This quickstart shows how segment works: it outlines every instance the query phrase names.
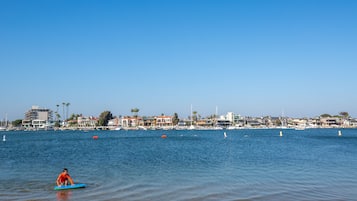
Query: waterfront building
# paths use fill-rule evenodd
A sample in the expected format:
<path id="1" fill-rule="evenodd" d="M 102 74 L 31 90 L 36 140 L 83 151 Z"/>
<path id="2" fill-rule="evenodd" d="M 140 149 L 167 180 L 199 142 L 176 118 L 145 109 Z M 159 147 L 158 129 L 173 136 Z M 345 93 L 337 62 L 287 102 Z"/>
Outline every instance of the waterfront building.
<path id="1" fill-rule="evenodd" d="M 325 118 L 320 118 L 321 126 L 324 127 L 328 127 L 326 128 L 333 127 L 339 127 L 341 124 L 341 119 L 337 117 L 323 117 Z"/>
<path id="2" fill-rule="evenodd" d="M 40 106 L 32 106 L 30 110 L 28 110 L 25 114 L 25 118 L 22 122 L 22 125 L 26 128 L 43 129 L 47 129 L 53 126 L 53 124 L 52 117 L 53 113 L 50 109 L 42 108 L 38 107 Z"/>
<path id="3" fill-rule="evenodd" d="M 113 129 L 119 127 L 120 125 L 120 119 L 117 117 L 114 118 L 108 121 L 107 126 L 108 124 L 109 129 Z"/>
<path id="4" fill-rule="evenodd" d="M 349 127 L 353 127 L 356 128 L 357 126 L 357 119 L 349 119 Z"/>
<path id="5" fill-rule="evenodd" d="M 160 116 L 156 117 L 156 126 L 161 127 L 166 127 L 173 126 L 173 120 L 172 122 L 173 117 L 171 116 Z"/>
<path id="6" fill-rule="evenodd" d="M 291 119 L 291 122 L 292 126 L 296 127 L 300 127 L 298 126 L 302 127 L 307 125 L 308 121 L 306 118 L 293 118 L 295 119 Z"/>
<path id="7" fill-rule="evenodd" d="M 93 128 L 97 125 L 98 121 L 98 118 L 93 117 L 91 116 L 87 117 L 79 116 L 77 119 L 77 123 L 79 128 Z"/>
<path id="8" fill-rule="evenodd" d="M 52 120 L 52 116 L 53 112 L 49 109 L 41 108 L 38 106 L 32 106 L 32 108 L 25 113 L 25 119 L 28 120 L 43 120 L 48 121 Z"/>
<path id="9" fill-rule="evenodd" d="M 196 126 L 203 127 L 213 127 L 214 123 L 212 119 L 201 119 L 199 120 L 198 120 L 196 124 L 198 125 Z"/>
<path id="10" fill-rule="evenodd" d="M 241 125 L 241 121 L 244 119 L 239 115 L 235 114 L 232 112 L 227 112 L 227 113 L 224 117 L 223 115 L 217 120 L 221 121 L 222 120 L 226 120 L 230 122 L 230 126 L 237 126 Z M 227 127 L 227 125 L 229 124 L 225 123 Z"/>
<path id="11" fill-rule="evenodd" d="M 143 125 L 143 121 L 142 117 L 136 117 L 126 116 L 121 119 L 121 123 L 122 127 L 126 128 L 133 127 L 141 126 Z"/>
<path id="12" fill-rule="evenodd" d="M 225 119 L 231 122 L 232 124 L 234 121 L 234 113 L 232 112 L 228 112 Z"/>
<path id="13" fill-rule="evenodd" d="M 232 121 L 231 121 L 226 117 L 229 115 L 222 115 L 217 119 L 216 120 L 215 125 L 216 123 L 215 127 L 226 128 L 232 125 Z M 232 112 L 231 114 L 233 114 Z"/>
<path id="14" fill-rule="evenodd" d="M 143 126 L 149 128 L 151 128 L 155 127 L 156 123 L 156 118 L 151 116 L 149 117 L 143 117 Z"/>

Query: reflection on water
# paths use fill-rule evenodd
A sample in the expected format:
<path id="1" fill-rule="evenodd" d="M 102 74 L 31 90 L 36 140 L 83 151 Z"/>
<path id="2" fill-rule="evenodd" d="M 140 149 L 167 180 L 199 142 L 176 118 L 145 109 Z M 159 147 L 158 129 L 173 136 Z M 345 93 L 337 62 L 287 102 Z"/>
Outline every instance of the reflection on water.
<path id="1" fill-rule="evenodd" d="M 338 137 L 335 129 L 312 129 L 303 131 L 285 130 L 283 137 L 279 137 L 279 130 L 237 130 L 215 131 L 165 131 L 166 138 L 162 138 L 163 131 L 101 131 L 83 132 L 75 131 L 53 132 L 7 132 L 7 141 L 0 145 L 0 170 L 0 200 L 144 200 L 312 200 L 354 200 L 357 196 L 357 138 L 357 131 L 352 129 L 343 131 L 343 136 Z M 53 187 L 58 174 L 64 167 L 68 168 L 75 183 L 86 183 L 88 188 L 54 192 Z M 95 140 L 91 137 L 95 135 L 99 138 Z M 228 135 L 224 139 L 224 131 Z"/>
<path id="2" fill-rule="evenodd" d="M 63 190 L 61 191 L 57 191 L 56 196 L 57 194 L 57 201 L 66 201 L 70 200 L 72 192 L 71 190 Z"/>

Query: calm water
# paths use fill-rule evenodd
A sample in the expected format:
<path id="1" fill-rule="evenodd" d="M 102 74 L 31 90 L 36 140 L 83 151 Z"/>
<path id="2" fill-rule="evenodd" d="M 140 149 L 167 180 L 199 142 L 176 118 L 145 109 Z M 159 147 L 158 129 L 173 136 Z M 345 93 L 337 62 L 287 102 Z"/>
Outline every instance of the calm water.
<path id="1" fill-rule="evenodd" d="M 349 129 L 342 129 L 342 137 L 337 137 L 338 129 L 310 129 L 305 131 L 283 130 L 284 137 L 279 137 L 279 130 L 226 130 L 228 137 L 224 140 L 222 131 L 91 131 L 87 132 L 75 131 L 25 132 L 1 132 L 0 135 L 6 135 L 6 142 L 0 142 L 0 200 L 146 200 L 342 200 L 357 200 L 357 130 Z M 87 184 L 87 188 L 57 192 L 53 190 L 57 175 L 62 171 L 63 167 L 67 167 L 75 182 Z M 99 140 L 93 140 L 92 135 L 99 135 Z M 165 140 L 160 137 L 164 133 L 168 136 Z"/>

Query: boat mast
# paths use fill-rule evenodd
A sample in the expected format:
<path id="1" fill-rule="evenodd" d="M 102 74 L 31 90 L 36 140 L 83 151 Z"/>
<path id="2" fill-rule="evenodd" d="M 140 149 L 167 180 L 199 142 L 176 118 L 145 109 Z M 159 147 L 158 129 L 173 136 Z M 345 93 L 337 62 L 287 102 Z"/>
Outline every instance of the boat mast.
<path id="1" fill-rule="evenodd" d="M 193 124 L 193 120 L 192 107 L 192 103 L 191 106 L 191 128 Z"/>
<path id="2" fill-rule="evenodd" d="M 218 106 L 216 106 L 215 120 L 215 126 L 217 126 L 217 122 L 218 112 Z"/>

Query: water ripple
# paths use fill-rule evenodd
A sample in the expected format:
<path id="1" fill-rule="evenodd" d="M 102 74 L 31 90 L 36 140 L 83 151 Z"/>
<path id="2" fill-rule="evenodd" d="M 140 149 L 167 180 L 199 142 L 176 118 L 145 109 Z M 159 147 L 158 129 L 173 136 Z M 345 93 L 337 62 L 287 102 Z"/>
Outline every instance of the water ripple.
<path id="1" fill-rule="evenodd" d="M 0 170 L 0 200 L 59 200 L 63 201 L 82 200 L 218 200 L 354 200 L 357 196 L 357 160 L 355 156 L 357 152 L 356 130 L 344 130 L 344 138 L 336 137 L 336 130 L 284 131 L 284 137 L 279 137 L 279 130 L 240 130 L 238 131 L 226 131 L 228 136 L 225 140 L 221 131 L 165 131 L 166 139 L 160 138 L 164 131 L 102 132 L 95 131 L 85 133 L 76 131 L 29 133 L 8 133 L 7 142 L 0 145 Z M 87 184 L 88 188 L 58 192 L 53 190 L 54 180 L 63 167 L 68 167 L 75 182 Z M 92 135 L 99 135 L 98 140 L 93 140 Z"/>

